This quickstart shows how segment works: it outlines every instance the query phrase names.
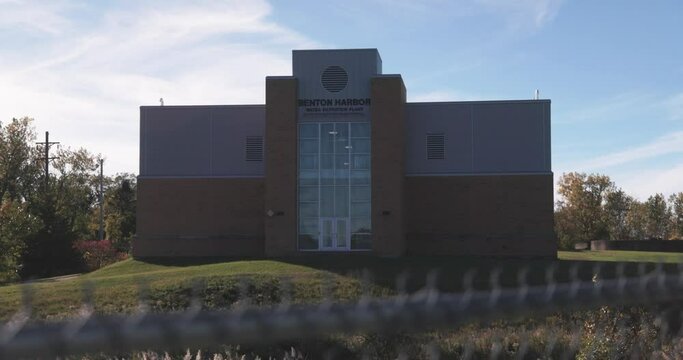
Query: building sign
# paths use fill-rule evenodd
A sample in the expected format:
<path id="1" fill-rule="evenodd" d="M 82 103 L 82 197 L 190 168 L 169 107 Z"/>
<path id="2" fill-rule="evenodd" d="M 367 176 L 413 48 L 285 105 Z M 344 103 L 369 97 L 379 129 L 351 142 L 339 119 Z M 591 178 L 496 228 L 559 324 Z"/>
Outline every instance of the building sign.
<path id="1" fill-rule="evenodd" d="M 300 114 L 306 115 L 307 114 L 365 114 L 371 103 L 371 98 L 347 98 L 345 99 L 298 99 L 298 105 Z"/>

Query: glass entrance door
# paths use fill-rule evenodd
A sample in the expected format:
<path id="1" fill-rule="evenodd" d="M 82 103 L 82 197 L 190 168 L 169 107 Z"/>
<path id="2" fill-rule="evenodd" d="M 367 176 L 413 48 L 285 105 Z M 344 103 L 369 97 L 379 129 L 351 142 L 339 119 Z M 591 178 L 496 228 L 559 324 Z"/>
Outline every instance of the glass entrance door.
<path id="1" fill-rule="evenodd" d="M 320 218 L 320 249 L 329 251 L 348 250 L 349 246 L 350 235 L 348 223 L 348 218 Z"/>
<path id="2" fill-rule="evenodd" d="M 321 238 L 320 247 L 322 249 L 333 249 L 334 235 L 334 218 L 320 218 L 320 240 Z"/>
<path id="3" fill-rule="evenodd" d="M 298 195 L 299 249 L 308 251 L 325 250 L 371 250 L 370 153 L 370 124 L 365 122 L 308 122 L 299 124 Z"/>
<path id="4" fill-rule="evenodd" d="M 348 248 L 350 233 L 349 235 L 348 218 L 336 218 L 335 225 L 336 237 L 335 242 L 335 246 L 337 250 L 347 250 Z"/>

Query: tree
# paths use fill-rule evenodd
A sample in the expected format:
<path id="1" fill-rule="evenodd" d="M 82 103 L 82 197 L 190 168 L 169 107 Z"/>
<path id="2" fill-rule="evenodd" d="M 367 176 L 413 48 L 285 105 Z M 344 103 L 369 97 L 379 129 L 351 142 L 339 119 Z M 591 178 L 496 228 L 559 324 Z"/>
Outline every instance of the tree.
<path id="1" fill-rule="evenodd" d="M 604 208 L 605 218 L 610 240 L 625 240 L 629 238 L 629 232 L 627 220 L 628 213 L 634 199 L 626 194 L 623 190 L 619 189 L 608 193 L 607 192 Z"/>
<path id="2" fill-rule="evenodd" d="M 118 251 L 129 253 L 131 241 L 136 229 L 136 180 L 134 174 L 118 174 L 113 181 L 115 185 L 110 187 L 105 193 L 105 203 L 106 215 L 105 228 L 107 237 Z"/>
<path id="3" fill-rule="evenodd" d="M 575 234 L 579 231 L 576 229 L 578 228 L 573 220 L 572 211 L 565 207 L 558 207 L 555 211 L 554 216 L 556 233 L 558 238 L 558 244 L 561 249 L 573 249 L 574 244 L 578 242 Z"/>
<path id="4" fill-rule="evenodd" d="M 13 201 L 5 201 L 0 206 L 0 250 L 0 284 L 18 280 L 21 267 L 20 257 L 24 249 L 24 238 L 34 233 L 37 229 L 39 224 L 38 220 L 28 214 L 25 204 Z"/>
<path id="5" fill-rule="evenodd" d="M 34 186 L 39 176 L 39 167 L 35 161 L 36 151 L 32 144 L 35 140 L 35 133 L 31 125 L 33 119 L 27 118 L 14 119 L 4 126 L 0 122 L 0 283 L 16 280 L 21 266 L 21 255 L 25 248 L 25 239 L 36 231 L 40 221 L 29 214 L 26 201 L 34 192 Z"/>
<path id="6" fill-rule="evenodd" d="M 645 204 L 638 201 L 634 200 L 629 208 L 626 218 L 626 222 L 628 231 L 628 238 L 632 240 L 643 240 L 647 238 L 647 208 Z"/>
<path id="7" fill-rule="evenodd" d="M 570 248 L 574 243 L 609 238 L 609 232 L 603 209 L 606 200 L 607 194 L 614 191 L 614 185 L 608 176 L 594 174 L 572 173 L 562 174 L 558 182 L 558 191 L 561 197 L 557 204 L 556 228 L 560 242 L 561 247 Z"/>
<path id="8" fill-rule="evenodd" d="M 646 213 L 646 236 L 651 239 L 668 239 L 669 223 L 671 217 L 670 212 L 664 197 L 662 194 L 655 194 L 654 196 L 650 196 L 645 203 Z"/>
<path id="9" fill-rule="evenodd" d="M 5 125 L 0 122 L 0 282 L 11 281 L 17 278 L 17 273 L 24 278 L 51 276 L 83 271 L 83 258 L 74 246 L 79 242 L 95 239 L 91 215 L 98 205 L 96 188 L 100 180 L 95 170 L 98 158 L 84 149 L 54 149 L 49 178 L 44 172 L 41 154 L 35 144 L 35 131 L 30 118 L 14 119 Z M 127 249 L 135 229 L 135 177 L 131 174 L 124 174 L 114 179 L 106 177 L 105 201 L 111 210 L 106 215 L 105 220 L 110 237 L 115 240 L 120 248 Z"/>
<path id="10" fill-rule="evenodd" d="M 31 124 L 33 119 L 25 117 L 20 119 L 14 119 L 4 127 L 0 122 L 0 202 L 6 199 L 14 201 L 18 200 L 22 200 L 29 196 L 32 191 L 40 173 L 40 168 L 35 160 L 37 157 L 37 151 L 33 144 L 35 140 L 35 132 Z"/>
<path id="11" fill-rule="evenodd" d="M 671 223 L 673 236 L 679 239 L 683 240 L 683 192 L 679 192 L 671 195 L 669 199 L 672 215 L 672 219 Z"/>
<path id="12" fill-rule="evenodd" d="M 74 248 L 75 241 L 89 237 L 89 212 L 96 202 L 95 186 L 96 180 L 95 170 L 96 157 L 83 149 L 74 150 L 66 149 L 61 149 L 56 152 L 56 158 L 53 163 L 54 175 L 50 177 L 47 187 L 43 187 L 30 201 L 29 211 L 42 221 L 42 227 L 34 234 L 26 238 L 26 246 L 22 260 L 24 265 L 21 273 L 23 277 L 39 277 L 59 275 L 81 271 L 83 263 L 80 255 Z"/>

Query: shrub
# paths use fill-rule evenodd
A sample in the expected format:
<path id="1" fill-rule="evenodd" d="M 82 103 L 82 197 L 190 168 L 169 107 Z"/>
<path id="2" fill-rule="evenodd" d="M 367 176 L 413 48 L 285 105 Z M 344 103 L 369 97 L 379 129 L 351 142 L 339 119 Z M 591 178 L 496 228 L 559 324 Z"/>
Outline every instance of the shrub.
<path id="1" fill-rule="evenodd" d="M 80 253 L 87 271 L 92 271 L 126 258 L 128 254 L 117 251 L 110 240 L 90 241 L 92 240 L 83 240 L 75 243 L 74 248 Z"/>

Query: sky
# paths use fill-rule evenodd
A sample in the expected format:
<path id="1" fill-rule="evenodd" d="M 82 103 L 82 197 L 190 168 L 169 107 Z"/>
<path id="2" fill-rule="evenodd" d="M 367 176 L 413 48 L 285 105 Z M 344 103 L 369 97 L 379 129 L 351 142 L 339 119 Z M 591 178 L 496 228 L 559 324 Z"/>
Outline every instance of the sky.
<path id="1" fill-rule="evenodd" d="M 628 193 L 642 200 L 653 194 L 683 192 L 683 0 L 642 1 L 620 0 L 585 1 L 539 0 L 452 0 L 238 1 L 106 1 L 60 0 L 40 1 L 0 0 L 0 122 L 5 123 L 15 117 L 31 116 L 40 135 L 50 130 L 51 141 L 61 141 L 61 146 L 86 149 L 105 158 L 105 173 L 138 172 L 139 106 L 158 105 L 162 96 L 166 105 L 265 103 L 264 77 L 268 75 L 291 75 L 291 50 L 318 48 L 378 48 L 383 60 L 383 73 L 401 73 L 408 90 L 408 101 L 531 99 L 538 88 L 542 98 L 552 99 L 552 157 L 555 180 L 563 173 L 574 171 L 605 174 Z"/>

